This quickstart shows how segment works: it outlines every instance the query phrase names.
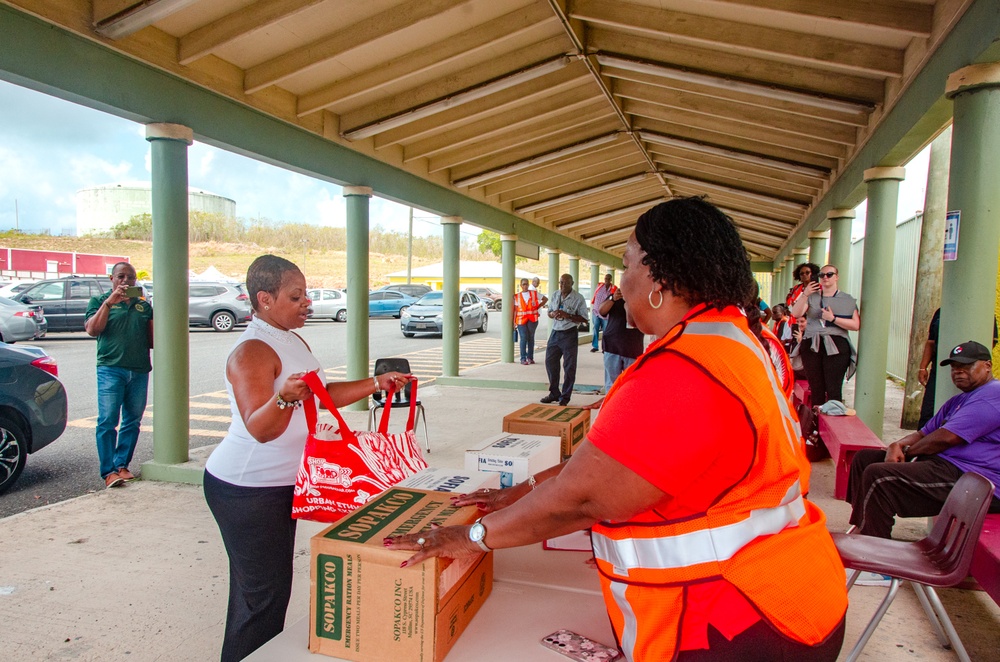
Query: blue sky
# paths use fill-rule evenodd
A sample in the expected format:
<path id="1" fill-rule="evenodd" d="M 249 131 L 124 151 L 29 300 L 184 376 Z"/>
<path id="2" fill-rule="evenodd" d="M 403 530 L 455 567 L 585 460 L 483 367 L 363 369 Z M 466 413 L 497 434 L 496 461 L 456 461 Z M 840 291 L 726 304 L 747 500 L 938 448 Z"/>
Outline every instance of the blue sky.
<path id="1" fill-rule="evenodd" d="M 0 231 L 18 227 L 24 232 L 37 232 L 47 229 L 53 234 L 76 234 L 75 193 L 82 188 L 122 181 L 150 181 L 149 147 L 143 126 L 108 114 L 0 81 Z M 189 150 L 189 185 L 236 200 L 236 216 L 344 227 L 345 205 L 341 187 L 196 142 Z M 373 197 L 370 212 L 371 225 L 406 233 L 408 225 L 408 207 Z M 414 233 L 420 235 L 441 234 L 437 219 L 415 209 Z M 479 234 L 476 228 L 463 224 L 463 234 Z"/>
<path id="2" fill-rule="evenodd" d="M 76 234 L 75 194 L 79 189 L 116 182 L 149 180 L 149 150 L 144 126 L 27 89 L 0 81 L 0 231 L 18 227 L 23 231 L 38 232 L 47 229 L 53 234 Z M 236 216 L 344 227 L 345 205 L 340 187 L 196 142 L 189 150 L 189 185 L 236 200 Z M 907 179 L 901 183 L 898 216 L 901 222 L 923 208 L 926 183 L 927 149 L 907 165 Z M 370 214 L 371 225 L 406 233 L 408 223 L 408 208 L 393 202 L 373 197 Z M 426 215 L 417 210 L 413 233 L 420 235 L 440 234 L 437 218 L 418 218 Z M 865 203 L 860 205 L 852 234 L 857 238 L 864 232 Z M 478 229 L 463 224 L 463 234 L 478 235 Z"/>

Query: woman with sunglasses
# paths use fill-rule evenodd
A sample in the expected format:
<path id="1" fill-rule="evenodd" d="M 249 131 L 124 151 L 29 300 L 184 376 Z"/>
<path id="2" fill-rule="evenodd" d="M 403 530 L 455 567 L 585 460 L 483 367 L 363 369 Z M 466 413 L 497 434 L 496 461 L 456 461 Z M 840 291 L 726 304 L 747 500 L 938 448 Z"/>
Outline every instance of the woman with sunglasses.
<path id="1" fill-rule="evenodd" d="M 793 272 L 793 278 L 799 282 L 787 292 L 785 304 L 787 309 L 790 309 L 793 304 L 803 292 L 806 286 L 810 283 L 817 281 L 817 275 L 819 271 L 819 267 L 811 262 L 805 262 L 798 265 Z M 794 325 L 796 316 L 792 315 L 789 324 Z"/>
<path id="2" fill-rule="evenodd" d="M 850 377 L 856 364 L 856 353 L 848 338 L 848 331 L 857 331 L 860 327 L 860 319 L 856 301 L 852 296 L 839 290 L 838 285 L 839 276 L 837 268 L 827 264 L 818 271 L 819 281 L 806 284 L 802 293 L 791 307 L 791 314 L 796 318 L 804 316 L 808 319 L 803 340 L 796 350 L 801 358 L 810 387 L 812 405 L 821 405 L 830 400 L 843 401 L 843 384 L 845 376 Z"/>

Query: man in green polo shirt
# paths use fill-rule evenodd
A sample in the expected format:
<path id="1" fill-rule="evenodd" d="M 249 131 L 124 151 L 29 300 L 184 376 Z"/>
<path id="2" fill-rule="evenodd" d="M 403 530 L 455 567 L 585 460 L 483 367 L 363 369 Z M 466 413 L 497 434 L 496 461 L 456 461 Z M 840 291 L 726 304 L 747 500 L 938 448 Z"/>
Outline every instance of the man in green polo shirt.
<path id="1" fill-rule="evenodd" d="M 98 420 L 96 430 L 96 439 L 101 475 L 108 488 L 119 486 L 135 478 L 128 468 L 137 443 L 141 419 L 147 402 L 148 376 L 151 371 L 150 350 L 153 345 L 153 313 L 148 301 L 129 295 L 128 289 L 136 286 L 136 271 L 128 262 L 120 262 L 114 265 L 110 278 L 114 289 L 105 295 L 91 298 L 86 315 L 86 332 L 97 339 Z"/>

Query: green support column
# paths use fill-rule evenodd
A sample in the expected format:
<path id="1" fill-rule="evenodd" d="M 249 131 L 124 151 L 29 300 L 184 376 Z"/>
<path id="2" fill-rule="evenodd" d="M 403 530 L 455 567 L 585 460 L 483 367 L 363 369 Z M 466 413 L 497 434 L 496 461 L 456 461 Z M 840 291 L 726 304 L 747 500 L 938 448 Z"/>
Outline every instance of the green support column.
<path id="1" fill-rule="evenodd" d="M 596 292 L 596 289 L 602 281 L 600 270 L 600 264 L 596 263 L 592 263 L 590 269 L 591 293 Z"/>
<path id="2" fill-rule="evenodd" d="M 557 250 L 547 249 L 548 259 L 548 280 L 546 287 L 545 295 L 551 300 L 554 293 L 559 290 L 560 266 L 560 252 Z M 546 328 L 551 331 L 553 321 L 546 314 L 542 314 L 542 319 L 546 324 Z"/>
<path id="3" fill-rule="evenodd" d="M 580 270 L 580 258 L 575 256 L 569 256 L 569 274 L 572 276 L 574 284 L 573 289 L 578 291 L 580 286 L 580 280 L 579 276 Z"/>
<path id="4" fill-rule="evenodd" d="M 793 273 L 795 266 L 795 257 L 792 255 L 788 255 L 785 259 L 784 264 L 783 291 L 782 296 L 786 296 L 796 281 L 794 280 Z"/>
<path id="5" fill-rule="evenodd" d="M 782 268 L 772 270 L 772 276 L 771 287 L 769 295 L 769 304 L 773 306 L 776 303 L 784 303 L 783 293 L 781 289 Z"/>
<path id="6" fill-rule="evenodd" d="M 441 218 L 443 241 L 443 295 L 442 374 L 447 377 L 458 376 L 459 360 L 459 339 L 458 322 L 460 315 L 459 295 L 460 289 L 460 229 L 463 218 L 452 216 Z"/>
<path id="7" fill-rule="evenodd" d="M 514 359 L 513 324 L 513 311 L 511 303 L 519 287 L 515 288 L 515 270 L 516 244 L 517 236 L 512 234 L 503 234 L 501 237 L 502 283 L 501 287 L 504 305 L 501 315 L 501 363 L 513 363 Z"/>
<path id="8" fill-rule="evenodd" d="M 348 310 L 346 334 L 347 338 L 347 381 L 369 378 L 369 322 L 368 318 L 369 266 L 369 201 L 373 191 L 369 186 L 345 186 L 342 191 L 346 201 L 347 279 L 347 296 Z M 367 410 L 367 399 L 350 404 L 346 409 L 356 411 Z"/>
<path id="9" fill-rule="evenodd" d="M 809 243 L 809 261 L 821 267 L 828 263 L 827 258 L 827 247 L 829 235 L 829 231 L 813 231 L 808 233 Z"/>
<path id="10" fill-rule="evenodd" d="M 948 211 L 960 211 L 957 260 L 944 262 L 941 298 L 941 319 L 938 356 L 944 356 L 953 346 L 972 339 L 991 348 L 1000 239 L 1000 220 L 996 217 L 1000 206 L 1000 106 L 1000 63 L 969 65 L 948 77 L 946 93 L 954 101 L 954 113 Z M 950 379 L 950 369 L 939 369 L 936 390 L 936 408 L 957 392 Z"/>
<path id="11" fill-rule="evenodd" d="M 864 179 L 868 186 L 868 200 L 860 303 L 861 317 L 854 407 L 859 417 L 873 433 L 881 437 L 883 430 L 888 339 L 891 314 L 893 268 L 899 183 L 906 175 L 903 167 L 877 167 L 864 171 Z"/>
<path id="12" fill-rule="evenodd" d="M 143 464 L 142 478 L 199 483 L 201 472 L 177 470 L 176 466 L 189 460 L 189 369 L 188 288 L 188 175 L 187 148 L 194 141 L 191 128 L 175 124 L 154 123 L 146 126 L 146 138 L 151 144 L 151 162 L 153 237 L 153 271 L 157 286 L 156 307 L 154 319 L 153 380 L 153 406 L 155 417 L 153 460 Z"/>
<path id="13" fill-rule="evenodd" d="M 900 426 L 905 429 L 916 429 L 923 400 L 921 396 L 924 391 L 918 380 L 919 369 L 924 347 L 933 313 L 940 306 L 942 281 L 944 232 L 947 204 L 952 130 L 950 126 L 932 142 L 929 160 L 924 208 L 922 220 L 907 366 L 905 391 Z M 940 354 L 941 345 L 936 348 L 936 353 Z"/>
<path id="14" fill-rule="evenodd" d="M 851 237 L 853 220 L 857 217 L 854 209 L 831 209 L 827 214 L 827 218 L 830 224 L 829 254 L 828 263 L 837 267 L 840 274 L 847 274 L 850 269 Z"/>

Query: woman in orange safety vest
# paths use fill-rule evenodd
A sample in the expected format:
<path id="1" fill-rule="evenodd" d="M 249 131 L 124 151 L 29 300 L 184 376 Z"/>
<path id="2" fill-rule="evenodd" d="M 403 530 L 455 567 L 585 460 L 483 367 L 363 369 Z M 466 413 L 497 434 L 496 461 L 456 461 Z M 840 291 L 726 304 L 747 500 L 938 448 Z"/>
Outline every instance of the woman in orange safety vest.
<path id="1" fill-rule="evenodd" d="M 515 294 L 512 307 L 514 318 L 513 323 L 517 330 L 520 346 L 520 364 L 525 365 L 535 364 L 533 357 L 535 332 L 538 325 L 540 308 L 548 299 L 529 287 L 529 282 L 527 278 L 522 278 L 520 282 L 521 291 Z"/>
<path id="2" fill-rule="evenodd" d="M 804 498 L 800 435 L 790 404 L 759 334 L 750 262 L 731 219 L 699 197 L 664 201 L 641 216 L 625 247 L 621 288 L 631 323 L 658 339 L 616 380 L 584 442 L 567 462 L 506 490 L 473 493 L 456 499 L 456 505 L 476 504 L 488 513 L 471 526 L 444 527 L 385 540 L 389 548 L 416 550 L 405 566 L 432 556 L 461 557 L 489 549 L 529 544 L 589 527 L 605 603 L 620 648 L 630 662 L 799 660 L 834 662 L 842 646 L 847 599 L 844 569 L 819 509 Z"/>

